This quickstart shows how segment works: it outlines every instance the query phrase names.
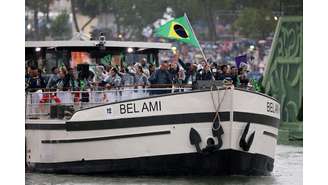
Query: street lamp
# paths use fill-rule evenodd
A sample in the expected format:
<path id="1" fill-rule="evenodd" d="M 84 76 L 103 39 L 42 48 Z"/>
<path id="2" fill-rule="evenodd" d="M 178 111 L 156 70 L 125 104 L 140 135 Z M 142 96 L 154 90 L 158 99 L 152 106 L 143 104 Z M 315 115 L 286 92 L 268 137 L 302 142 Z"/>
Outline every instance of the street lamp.
<path id="1" fill-rule="evenodd" d="M 127 47 L 127 52 L 130 53 L 132 53 L 134 51 L 133 48 L 129 47 L 128 49 Z"/>
<path id="2" fill-rule="evenodd" d="M 27 25 L 27 29 L 30 30 L 31 30 L 32 27 L 30 23 Z"/>
<path id="3" fill-rule="evenodd" d="M 173 53 L 173 54 L 177 54 L 176 53 L 177 48 L 173 46 L 171 49 Z"/>

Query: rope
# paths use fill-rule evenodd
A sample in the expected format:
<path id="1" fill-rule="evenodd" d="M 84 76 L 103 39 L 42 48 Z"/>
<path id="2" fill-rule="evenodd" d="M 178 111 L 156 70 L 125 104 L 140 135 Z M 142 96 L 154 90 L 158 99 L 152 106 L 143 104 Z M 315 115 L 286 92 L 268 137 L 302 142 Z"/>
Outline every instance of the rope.
<path id="1" fill-rule="evenodd" d="M 211 94 L 212 102 L 215 109 L 215 106 L 216 107 L 216 112 L 215 116 L 212 122 L 214 122 L 217 117 L 220 121 L 221 120 L 219 114 L 219 112 L 221 105 L 222 104 L 228 88 L 226 87 L 225 87 L 223 96 L 221 102 L 220 99 L 220 89 L 217 90 L 218 94 L 218 104 L 217 108 L 215 105 L 214 97 L 213 96 L 213 92 L 212 94 L 213 90 L 213 86 L 211 86 Z"/>

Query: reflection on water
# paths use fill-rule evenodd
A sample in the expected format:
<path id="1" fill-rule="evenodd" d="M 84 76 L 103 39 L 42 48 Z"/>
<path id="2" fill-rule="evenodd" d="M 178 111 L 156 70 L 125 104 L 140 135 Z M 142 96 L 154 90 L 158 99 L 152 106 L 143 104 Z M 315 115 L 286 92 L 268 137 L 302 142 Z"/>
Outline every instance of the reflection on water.
<path id="1" fill-rule="evenodd" d="M 127 184 L 132 185 L 136 184 L 149 185 L 147 184 L 164 185 L 169 184 L 187 185 L 191 184 L 196 185 L 210 184 L 231 185 L 280 185 L 284 184 L 289 185 L 302 185 L 303 173 L 303 148 L 301 147 L 278 145 L 276 154 L 274 171 L 271 176 L 259 177 L 237 176 L 206 177 L 165 177 L 121 177 L 99 176 L 71 175 L 57 175 L 33 173 L 26 173 L 26 184 L 30 185 L 98 185 Z"/>

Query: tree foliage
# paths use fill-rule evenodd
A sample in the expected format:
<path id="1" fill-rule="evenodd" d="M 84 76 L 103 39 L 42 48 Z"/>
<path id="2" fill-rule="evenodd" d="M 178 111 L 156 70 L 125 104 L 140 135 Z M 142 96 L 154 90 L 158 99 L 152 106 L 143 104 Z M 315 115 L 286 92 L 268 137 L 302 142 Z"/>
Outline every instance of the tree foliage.
<path id="1" fill-rule="evenodd" d="M 44 39 L 45 35 L 48 34 L 48 29 L 47 29 L 45 24 L 44 24 L 40 26 L 39 23 L 38 13 L 41 12 L 46 14 L 46 21 L 49 21 L 49 7 L 53 2 L 53 0 L 26 0 L 25 2 L 25 6 L 30 10 L 33 12 L 33 26 L 34 30 L 33 39 L 35 40 Z"/>
<path id="2" fill-rule="evenodd" d="M 25 2 L 25 6 L 30 9 L 34 11 L 42 12 L 46 12 L 47 10 L 47 4 L 46 2 L 48 1 L 42 0 L 26 0 Z"/>
<path id="3" fill-rule="evenodd" d="M 145 27 L 150 26 L 157 20 L 161 18 L 168 7 L 172 8 L 175 17 L 183 16 L 186 12 L 192 24 L 198 25 L 205 34 L 202 39 L 216 41 L 221 37 L 216 32 L 216 27 L 218 23 L 223 24 L 233 24 L 233 28 L 238 31 L 243 35 L 247 37 L 260 38 L 264 37 L 274 31 L 275 22 L 273 19 L 273 12 L 285 11 L 287 10 L 284 6 L 288 7 L 292 14 L 299 14 L 302 10 L 302 1 L 298 0 L 268 0 L 264 1 L 260 0 L 160 0 L 156 1 L 152 0 L 71 0 L 73 20 L 76 31 L 82 30 L 99 15 L 106 14 L 111 14 L 113 15 L 117 33 L 123 33 L 131 40 L 143 40 L 142 31 Z M 52 0 L 26 0 L 26 7 L 35 12 L 47 12 L 47 3 L 54 1 Z M 78 26 L 75 15 L 80 14 L 89 17 L 89 20 Z M 36 26 L 39 23 L 35 21 Z M 194 31 L 198 34 L 197 30 Z"/>
<path id="4" fill-rule="evenodd" d="M 272 12 L 271 12 L 264 8 L 256 9 L 258 8 L 247 8 L 243 10 L 242 10 L 238 17 L 234 23 L 233 27 L 237 30 L 241 32 L 244 36 L 251 38 L 259 39 L 263 39 L 267 36 L 272 32 L 274 31 L 274 28 L 276 24 L 276 22 L 273 17 Z"/>
<path id="5" fill-rule="evenodd" d="M 54 19 L 51 23 L 51 27 L 50 31 L 51 37 L 55 39 L 56 40 L 67 40 L 71 38 L 72 36 L 71 27 L 69 23 L 69 15 L 68 13 L 64 11 Z"/>

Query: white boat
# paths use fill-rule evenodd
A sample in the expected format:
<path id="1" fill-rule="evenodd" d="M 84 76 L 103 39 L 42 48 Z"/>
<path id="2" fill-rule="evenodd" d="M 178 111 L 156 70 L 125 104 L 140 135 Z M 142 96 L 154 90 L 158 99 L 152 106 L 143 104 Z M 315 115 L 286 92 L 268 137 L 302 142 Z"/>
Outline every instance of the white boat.
<path id="1" fill-rule="evenodd" d="M 203 174 L 208 175 L 219 174 L 267 175 L 272 171 L 274 159 L 280 115 L 278 101 L 266 95 L 236 88 L 221 88 L 217 90 L 198 90 L 194 91 L 152 96 L 100 105 L 87 108 L 76 111 L 69 120 L 51 119 L 26 119 L 26 138 L 27 164 L 29 169 L 41 172 L 72 173 L 94 173 L 137 174 Z M 217 118 L 215 112 L 219 113 Z"/>
<path id="2" fill-rule="evenodd" d="M 274 98 L 260 93 L 238 88 L 213 86 L 212 88 L 172 93 L 135 98 L 97 105 L 77 110 L 67 119 L 63 118 L 57 114 L 35 118 L 27 117 L 25 126 L 26 132 L 26 159 L 27 169 L 35 172 L 81 174 L 104 173 L 126 175 L 188 175 L 192 174 L 207 175 L 269 175 L 273 168 L 280 116 L 280 105 Z"/>

